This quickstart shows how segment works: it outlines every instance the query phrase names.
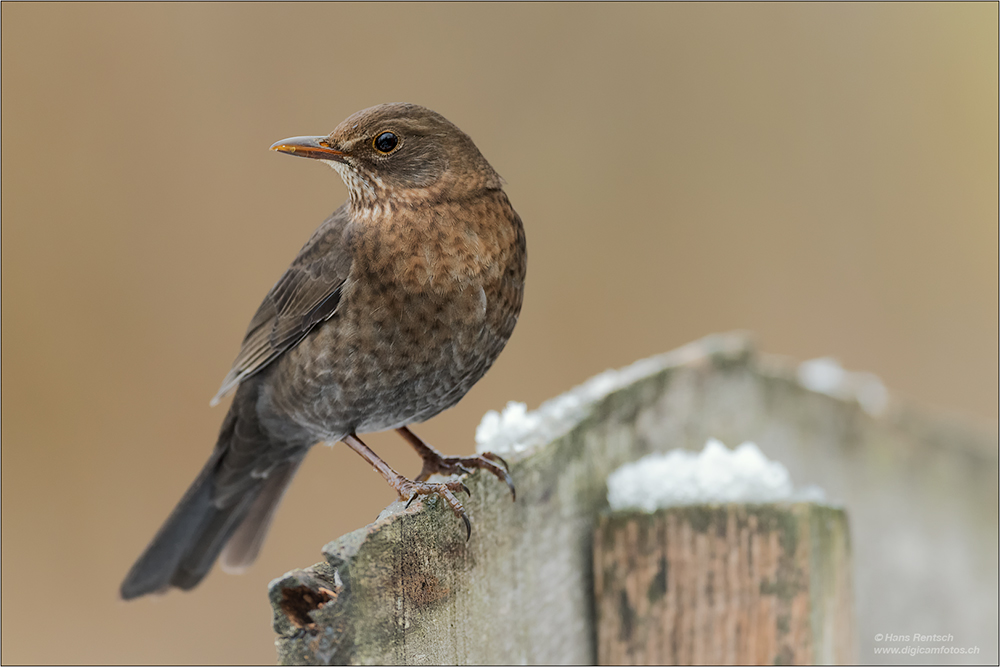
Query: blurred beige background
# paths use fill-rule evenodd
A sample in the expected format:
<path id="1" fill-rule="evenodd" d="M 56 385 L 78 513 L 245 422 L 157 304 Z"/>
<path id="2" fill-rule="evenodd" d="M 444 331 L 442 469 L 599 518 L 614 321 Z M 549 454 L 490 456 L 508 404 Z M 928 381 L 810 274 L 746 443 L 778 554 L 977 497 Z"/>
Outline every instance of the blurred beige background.
<path id="1" fill-rule="evenodd" d="M 761 348 L 802 359 L 833 354 L 849 368 L 873 371 L 898 393 L 996 427 L 998 393 L 997 4 L 727 4 L 613 5 L 2 4 L 2 599 L 3 663 L 272 663 L 274 656 L 265 584 L 284 571 L 318 561 L 322 543 L 371 521 L 393 494 L 347 447 L 316 448 L 288 493 L 258 564 L 241 578 L 213 572 L 197 591 L 125 604 L 116 598 L 121 578 L 205 461 L 226 408 L 208 408 L 261 298 L 317 224 L 345 198 L 346 190 L 329 168 L 267 152 L 272 141 L 294 135 L 326 133 L 355 110 L 386 101 L 412 101 L 438 110 L 470 134 L 509 184 L 508 193 L 526 223 L 530 256 L 527 295 L 518 330 L 496 366 L 459 406 L 416 430 L 448 453 L 470 452 L 480 416 L 514 398 L 535 406 L 592 375 L 721 330 L 755 330 Z M 372 445 L 403 472 L 416 473 L 419 461 L 397 438 L 381 436 Z"/>

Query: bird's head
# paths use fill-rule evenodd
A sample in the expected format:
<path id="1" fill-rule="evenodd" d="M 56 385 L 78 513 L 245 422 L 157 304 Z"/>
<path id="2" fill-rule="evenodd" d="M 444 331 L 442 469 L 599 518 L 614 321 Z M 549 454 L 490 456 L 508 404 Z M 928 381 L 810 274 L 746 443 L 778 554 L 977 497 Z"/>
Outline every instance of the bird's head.
<path id="1" fill-rule="evenodd" d="M 321 160 L 328 164 L 340 174 L 348 188 L 353 206 L 374 206 L 389 200 L 414 203 L 502 187 L 502 181 L 467 135 L 440 114 L 414 104 L 394 103 L 375 106 L 358 112 L 346 119 L 327 137 L 295 137 L 276 142 L 270 150 Z"/>

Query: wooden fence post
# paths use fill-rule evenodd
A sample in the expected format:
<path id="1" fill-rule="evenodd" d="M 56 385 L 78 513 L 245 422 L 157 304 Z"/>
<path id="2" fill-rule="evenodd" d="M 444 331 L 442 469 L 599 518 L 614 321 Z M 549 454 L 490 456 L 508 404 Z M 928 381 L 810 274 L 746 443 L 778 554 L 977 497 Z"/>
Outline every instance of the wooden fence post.
<path id="1" fill-rule="evenodd" d="M 878 661 L 871 645 L 880 632 L 905 633 L 919 625 L 928 632 L 955 633 L 956 641 L 984 647 L 978 659 L 996 661 L 997 435 L 891 400 L 882 414 L 870 415 L 849 392 L 834 398 L 805 388 L 788 360 L 755 354 L 745 335 L 714 335 L 685 347 L 596 377 L 519 419 L 494 419 L 501 427 L 480 445 L 507 458 L 518 490 L 515 504 L 504 485 L 480 472 L 465 480 L 474 495 L 464 503 L 475 527 L 470 542 L 449 509 L 433 499 L 405 508 L 395 502 L 372 524 L 326 545 L 322 563 L 281 576 L 269 586 L 280 662 L 288 664 L 487 664 L 594 663 L 598 657 L 598 598 L 594 597 L 594 536 L 600 514 L 608 508 L 606 479 L 613 470 L 644 455 L 680 447 L 701 450 L 710 436 L 732 445 L 752 439 L 769 458 L 784 463 L 796 484 L 818 484 L 850 513 L 857 617 L 857 656 L 848 653 L 846 523 L 824 508 L 792 509 L 787 521 L 773 521 L 753 508 L 717 510 L 709 524 L 686 520 L 682 510 L 661 527 L 664 532 L 680 531 L 681 541 L 667 543 L 682 554 L 685 534 L 694 541 L 687 547 L 723 549 L 729 539 L 755 546 L 778 563 L 791 562 L 795 576 L 752 570 L 732 585 L 759 586 L 760 598 L 772 600 L 774 637 L 751 650 L 767 660 Z M 721 567 L 727 556 L 720 551 L 707 565 L 679 560 L 667 583 L 686 567 L 696 578 L 672 590 L 707 596 L 707 567 Z M 750 638 L 736 621 L 724 647 L 739 648 L 732 636 Z M 809 630 L 809 642 L 785 642 L 782 636 Z M 637 614 L 643 596 L 630 591 L 627 609 Z M 808 595 L 785 585 L 809 577 Z M 693 643 L 676 658 L 699 660 Z M 732 567 L 762 567 L 762 559 L 740 565 L 738 549 Z M 780 610 L 788 604 L 802 606 L 800 617 Z M 813 549 L 814 542 L 830 538 L 831 550 Z M 791 540 L 788 526 L 800 526 Z"/>
<path id="2" fill-rule="evenodd" d="M 594 540 L 595 605 L 597 610 L 598 664 L 846 664 L 854 661 L 852 588 L 847 515 L 840 509 L 809 503 L 754 505 L 693 505 L 647 513 L 635 511 L 601 514 Z"/>

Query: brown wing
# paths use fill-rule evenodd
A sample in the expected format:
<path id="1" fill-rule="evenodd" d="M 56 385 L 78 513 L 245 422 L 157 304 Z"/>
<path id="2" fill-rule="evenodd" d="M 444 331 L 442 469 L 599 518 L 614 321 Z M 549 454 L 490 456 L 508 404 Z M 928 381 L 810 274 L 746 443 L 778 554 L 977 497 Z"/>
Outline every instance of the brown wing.
<path id="1" fill-rule="evenodd" d="M 334 316 L 351 264 L 351 257 L 349 249 L 349 218 L 345 204 L 332 214 L 317 230 L 301 250 L 291 265 L 272 288 L 250 322 L 240 351 L 218 393 L 211 401 L 212 406 L 245 379 L 258 372 L 287 350 L 293 347 L 318 324 Z"/>

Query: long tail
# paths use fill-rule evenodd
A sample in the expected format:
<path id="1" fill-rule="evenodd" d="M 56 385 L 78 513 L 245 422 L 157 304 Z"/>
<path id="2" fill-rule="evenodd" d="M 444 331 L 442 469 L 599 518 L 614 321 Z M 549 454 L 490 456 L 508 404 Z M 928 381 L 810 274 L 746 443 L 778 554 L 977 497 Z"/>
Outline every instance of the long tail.
<path id="1" fill-rule="evenodd" d="M 193 588 L 205 577 L 224 548 L 223 567 L 230 571 L 239 571 L 249 566 L 256 558 L 276 508 L 305 453 L 304 449 L 287 448 L 266 438 L 259 428 L 254 408 L 256 395 L 254 391 L 238 393 L 223 424 L 218 444 L 204 467 L 147 548 L 130 570 L 120 588 L 121 597 L 126 600 L 174 587 L 186 590 Z"/>

